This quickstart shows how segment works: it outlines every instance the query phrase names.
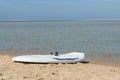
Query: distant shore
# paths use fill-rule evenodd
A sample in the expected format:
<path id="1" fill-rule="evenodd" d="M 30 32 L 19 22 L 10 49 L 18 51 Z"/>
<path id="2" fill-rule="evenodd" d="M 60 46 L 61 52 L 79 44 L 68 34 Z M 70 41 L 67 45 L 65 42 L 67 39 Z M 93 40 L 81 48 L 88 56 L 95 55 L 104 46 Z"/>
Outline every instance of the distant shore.
<path id="1" fill-rule="evenodd" d="M 9 54 L 10 55 L 6 54 L 0 54 L 0 80 L 94 80 L 92 79 L 97 80 L 120 80 L 120 68 L 119 66 L 115 67 L 114 65 L 112 66 L 98 64 L 86 63 L 69 64 L 26 64 L 14 62 L 11 59 L 15 56 L 17 55 Z"/>
<path id="2" fill-rule="evenodd" d="M 7 21 L 0 21 L 1 22 L 65 22 L 78 21 L 109 21 L 109 20 L 113 21 L 111 20 L 116 21 L 120 20 L 120 19 L 82 19 L 80 20 L 30 20 L 32 21 L 28 20 L 29 21 L 25 20 L 14 20 L 12 21 L 13 20 L 10 21 L 5 20 Z"/>

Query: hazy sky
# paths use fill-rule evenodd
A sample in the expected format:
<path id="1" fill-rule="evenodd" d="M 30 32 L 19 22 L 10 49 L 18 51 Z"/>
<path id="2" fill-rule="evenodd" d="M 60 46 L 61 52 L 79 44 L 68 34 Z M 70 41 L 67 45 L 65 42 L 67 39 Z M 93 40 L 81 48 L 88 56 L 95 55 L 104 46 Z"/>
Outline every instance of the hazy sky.
<path id="1" fill-rule="evenodd" d="M 120 19 L 120 0 L 0 0 L 0 21 L 5 20 L 73 20 L 90 19 Z"/>

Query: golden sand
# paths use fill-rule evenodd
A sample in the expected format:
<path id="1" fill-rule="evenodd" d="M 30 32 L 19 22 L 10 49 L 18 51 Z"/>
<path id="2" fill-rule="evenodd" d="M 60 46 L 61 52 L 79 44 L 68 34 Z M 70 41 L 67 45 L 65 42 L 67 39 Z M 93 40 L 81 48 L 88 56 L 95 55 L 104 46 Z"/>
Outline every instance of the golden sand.
<path id="1" fill-rule="evenodd" d="M 28 64 L 13 62 L 11 59 L 15 56 L 9 55 L 2 55 L 1 53 L 0 58 L 0 80 L 120 80 L 120 67 L 109 66 L 97 64 L 86 63 L 86 64 L 81 63 L 73 64 Z"/>

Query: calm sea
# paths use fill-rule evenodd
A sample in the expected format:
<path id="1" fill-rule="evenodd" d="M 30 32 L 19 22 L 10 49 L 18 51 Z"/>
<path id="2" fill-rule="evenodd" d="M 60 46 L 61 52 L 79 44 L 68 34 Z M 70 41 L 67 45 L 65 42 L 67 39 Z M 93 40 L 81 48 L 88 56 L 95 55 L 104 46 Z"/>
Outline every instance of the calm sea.
<path id="1" fill-rule="evenodd" d="M 12 50 L 20 52 L 31 52 L 32 54 L 33 50 L 35 54 L 41 52 L 55 52 L 57 51 L 61 53 L 65 53 L 74 51 L 83 52 L 88 56 L 93 56 L 97 58 L 104 57 L 107 59 L 108 58 L 109 60 L 120 61 L 119 56 L 120 58 L 120 20 L 82 20 L 80 21 L 50 21 L 43 22 L 45 21 L 39 22 L 0 22 L 0 51 Z"/>

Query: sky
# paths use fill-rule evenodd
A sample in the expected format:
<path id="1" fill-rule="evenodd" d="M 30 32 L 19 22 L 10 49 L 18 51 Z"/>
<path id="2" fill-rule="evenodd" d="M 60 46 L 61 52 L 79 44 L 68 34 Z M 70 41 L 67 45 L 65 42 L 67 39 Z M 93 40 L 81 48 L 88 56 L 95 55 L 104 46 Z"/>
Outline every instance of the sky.
<path id="1" fill-rule="evenodd" d="M 77 20 L 94 19 L 120 19 L 120 0 L 0 0 L 0 21 L 32 21 L 49 20 Z"/>

